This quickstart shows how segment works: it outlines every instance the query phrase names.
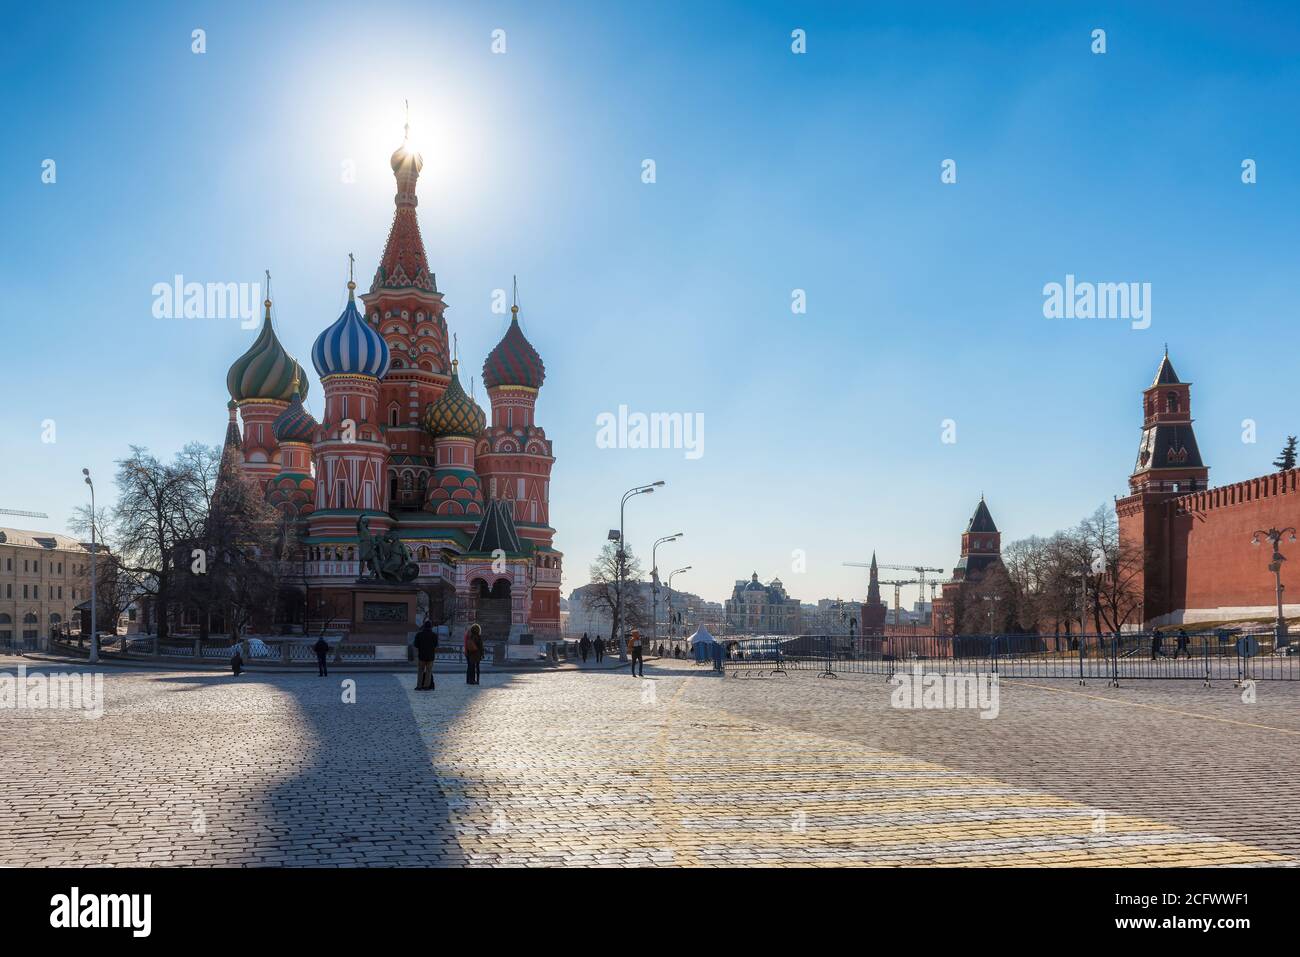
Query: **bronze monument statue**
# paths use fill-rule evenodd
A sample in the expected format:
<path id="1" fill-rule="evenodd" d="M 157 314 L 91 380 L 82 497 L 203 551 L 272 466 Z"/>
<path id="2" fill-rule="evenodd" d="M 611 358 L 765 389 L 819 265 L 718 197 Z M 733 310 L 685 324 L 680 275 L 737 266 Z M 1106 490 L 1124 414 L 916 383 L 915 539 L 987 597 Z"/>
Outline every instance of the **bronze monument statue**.
<path id="1" fill-rule="evenodd" d="M 357 526 L 360 562 L 369 569 L 374 578 L 392 584 L 409 584 L 419 576 L 419 565 L 412 560 L 408 549 L 392 530 L 380 535 L 370 533 L 369 518 L 363 515 L 358 519 Z"/>

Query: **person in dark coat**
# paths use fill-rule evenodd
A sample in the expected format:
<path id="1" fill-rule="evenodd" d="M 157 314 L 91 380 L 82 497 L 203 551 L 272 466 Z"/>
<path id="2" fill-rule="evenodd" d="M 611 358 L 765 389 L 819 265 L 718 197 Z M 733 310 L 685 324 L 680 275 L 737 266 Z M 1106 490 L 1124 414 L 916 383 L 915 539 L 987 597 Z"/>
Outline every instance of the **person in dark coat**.
<path id="1" fill-rule="evenodd" d="M 471 624 L 465 635 L 464 642 L 464 654 L 467 665 L 467 684 L 480 684 L 480 665 L 484 652 L 484 646 L 479 623 L 475 622 Z"/>
<path id="2" fill-rule="evenodd" d="M 598 633 L 593 646 L 595 657 L 595 662 L 600 664 L 603 659 L 605 644 L 603 640 Z"/>
<path id="3" fill-rule="evenodd" d="M 584 665 L 591 650 L 591 643 L 586 633 L 585 632 L 579 643 L 579 651 Z"/>
<path id="4" fill-rule="evenodd" d="M 1176 642 L 1176 649 L 1174 658 L 1177 659 L 1180 653 L 1186 652 L 1187 657 L 1191 657 L 1189 646 L 1189 636 L 1185 629 L 1180 628 L 1177 633 Z"/>
<path id="5" fill-rule="evenodd" d="M 328 676 L 327 669 L 327 657 L 329 650 L 329 645 L 322 635 L 313 646 L 318 662 L 318 676 Z"/>
<path id="6" fill-rule="evenodd" d="M 416 635 L 413 642 L 417 654 L 418 666 L 416 690 L 434 690 L 435 684 L 433 674 L 433 670 L 438 644 L 438 637 L 430 622 L 427 618 Z"/>
<path id="7" fill-rule="evenodd" d="M 240 649 L 242 645 L 236 644 L 230 662 L 233 675 L 237 676 L 241 673 L 243 666 L 243 661 Z"/>
<path id="8" fill-rule="evenodd" d="M 1153 629 L 1151 636 L 1151 660 L 1155 660 L 1159 656 L 1163 656 L 1162 647 L 1163 634 L 1158 629 Z"/>

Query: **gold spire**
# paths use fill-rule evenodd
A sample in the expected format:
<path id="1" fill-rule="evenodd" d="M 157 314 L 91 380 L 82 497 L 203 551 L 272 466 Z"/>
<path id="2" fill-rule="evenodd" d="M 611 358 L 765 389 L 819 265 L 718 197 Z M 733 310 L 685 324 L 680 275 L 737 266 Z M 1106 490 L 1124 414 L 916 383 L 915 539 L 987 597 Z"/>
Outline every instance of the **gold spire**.
<path id="1" fill-rule="evenodd" d="M 513 303 L 511 309 L 512 317 L 517 318 L 519 310 L 518 301 L 517 274 L 512 277 L 513 281 Z"/>
<path id="2" fill-rule="evenodd" d="M 349 293 L 349 300 L 354 302 L 354 294 L 356 286 L 354 279 L 354 254 L 348 253 L 349 265 L 349 280 L 347 286 Z"/>
<path id="3" fill-rule="evenodd" d="M 292 392 L 295 397 L 300 397 L 300 368 L 295 360 L 294 367 L 294 375 L 293 379 Z"/>
<path id="4" fill-rule="evenodd" d="M 266 297 L 264 301 L 264 319 L 269 322 L 271 317 L 271 299 L 270 295 L 271 283 L 271 277 L 268 269 L 265 271 L 266 283 Z"/>

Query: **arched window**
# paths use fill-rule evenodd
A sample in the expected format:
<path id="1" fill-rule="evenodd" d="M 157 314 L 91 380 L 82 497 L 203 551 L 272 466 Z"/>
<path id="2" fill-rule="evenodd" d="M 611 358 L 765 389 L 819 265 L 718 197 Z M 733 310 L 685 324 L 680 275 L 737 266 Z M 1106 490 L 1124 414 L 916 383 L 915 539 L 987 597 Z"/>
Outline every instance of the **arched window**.
<path id="1" fill-rule="evenodd" d="M 394 427 L 398 425 L 398 418 L 399 412 L 397 404 L 393 404 L 389 410 L 389 426 Z"/>
<path id="2" fill-rule="evenodd" d="M 1166 397 L 1166 412 L 1175 413 L 1180 411 L 1179 404 L 1179 398 L 1177 392 L 1169 392 Z"/>

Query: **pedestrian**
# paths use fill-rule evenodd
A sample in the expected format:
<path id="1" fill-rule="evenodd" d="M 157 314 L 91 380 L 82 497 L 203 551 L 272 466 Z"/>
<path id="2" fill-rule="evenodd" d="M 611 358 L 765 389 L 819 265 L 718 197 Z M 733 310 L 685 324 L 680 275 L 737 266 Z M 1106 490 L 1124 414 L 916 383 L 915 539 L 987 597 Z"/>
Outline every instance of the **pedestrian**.
<path id="1" fill-rule="evenodd" d="M 234 647 L 234 651 L 230 660 L 233 675 L 236 676 L 240 675 L 243 668 L 243 661 L 241 653 L 241 646 L 238 642 Z"/>
<path id="2" fill-rule="evenodd" d="M 1189 659 L 1191 657 L 1189 647 L 1189 636 L 1185 629 L 1180 628 L 1177 633 L 1177 637 L 1176 650 L 1174 656 L 1176 660 L 1181 652 L 1186 652 Z"/>
<path id="3" fill-rule="evenodd" d="M 644 664 L 642 640 L 638 630 L 633 627 L 627 640 L 627 648 L 631 663 L 631 676 L 637 676 L 638 662 L 640 666 L 640 676 L 644 678 Z"/>
<path id="4" fill-rule="evenodd" d="M 438 644 L 438 637 L 431 624 L 430 620 L 426 618 L 421 628 L 417 633 L 413 641 L 417 654 L 418 665 L 416 690 L 434 690 L 435 684 L 433 674 L 433 670 Z"/>
<path id="5" fill-rule="evenodd" d="M 328 676 L 327 671 L 327 655 L 329 651 L 329 644 L 322 635 L 313 646 L 318 662 L 318 676 Z"/>
<path id="6" fill-rule="evenodd" d="M 595 662 L 598 664 L 602 662 L 605 649 L 605 642 L 598 633 L 593 646 L 595 658 Z"/>
<path id="7" fill-rule="evenodd" d="M 584 633 L 579 643 L 579 650 L 582 661 L 585 665 L 588 655 L 591 650 L 591 643 L 586 632 Z"/>
<path id="8" fill-rule="evenodd" d="M 1158 628 L 1152 630 L 1151 639 L 1151 660 L 1155 660 L 1159 656 L 1164 656 L 1161 649 L 1163 636 Z"/>
<path id="9" fill-rule="evenodd" d="M 467 684 L 480 684 L 480 665 L 484 647 L 479 623 L 475 622 L 469 626 L 464 638 L 464 653 L 467 665 Z"/>

